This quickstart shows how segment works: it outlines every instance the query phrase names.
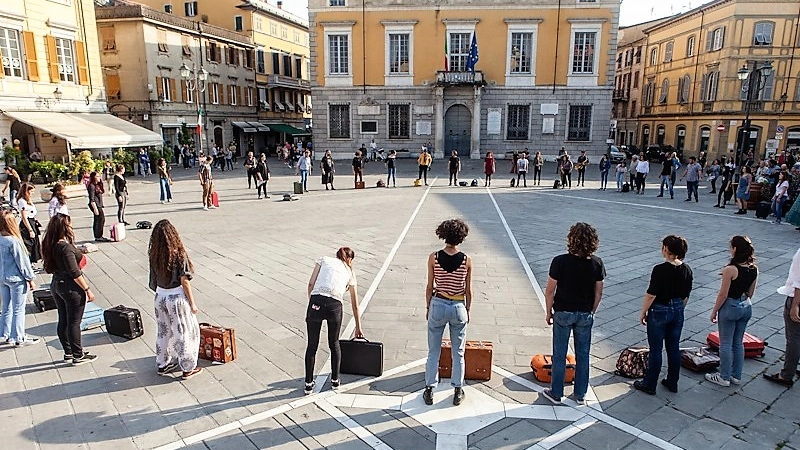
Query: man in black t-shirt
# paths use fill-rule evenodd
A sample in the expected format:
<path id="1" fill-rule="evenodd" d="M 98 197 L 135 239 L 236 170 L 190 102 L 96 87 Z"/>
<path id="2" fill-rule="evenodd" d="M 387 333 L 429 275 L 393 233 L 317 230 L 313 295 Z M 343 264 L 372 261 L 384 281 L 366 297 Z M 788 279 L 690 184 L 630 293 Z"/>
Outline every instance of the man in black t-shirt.
<path id="1" fill-rule="evenodd" d="M 352 164 L 355 184 L 359 182 L 359 181 L 363 182 L 363 162 L 362 157 L 363 153 L 359 150 L 357 150 L 353 159 Z"/>
<path id="2" fill-rule="evenodd" d="M 450 178 L 449 177 L 450 185 L 457 185 L 458 183 L 457 177 L 461 169 L 460 159 L 458 156 L 457 151 L 453 150 L 448 162 Z"/>
<path id="3" fill-rule="evenodd" d="M 656 197 L 663 197 L 665 184 L 667 186 L 670 194 L 670 198 L 674 199 L 673 183 L 672 178 L 672 171 L 673 161 L 670 157 L 665 157 L 662 166 L 661 174 L 660 175 L 661 179 L 660 190 L 660 194 Z"/>
<path id="4" fill-rule="evenodd" d="M 586 168 L 589 164 L 589 159 L 586 154 L 586 150 L 581 150 L 581 154 L 577 160 L 577 166 L 578 174 L 577 185 L 584 186 L 585 184 L 585 172 Z"/>
<path id="5" fill-rule="evenodd" d="M 593 254 L 599 246 L 599 240 L 595 229 L 590 224 L 578 222 L 572 226 L 567 237 L 568 253 L 557 256 L 552 260 L 545 292 L 547 324 L 553 326 L 552 376 L 551 387 L 543 392 L 544 396 L 554 404 L 561 404 L 566 368 L 566 360 L 570 334 L 573 336 L 576 358 L 576 364 L 574 384 L 574 400 L 579 404 L 584 404 L 589 380 L 589 355 L 593 317 L 600 303 L 606 273 L 602 260 Z"/>

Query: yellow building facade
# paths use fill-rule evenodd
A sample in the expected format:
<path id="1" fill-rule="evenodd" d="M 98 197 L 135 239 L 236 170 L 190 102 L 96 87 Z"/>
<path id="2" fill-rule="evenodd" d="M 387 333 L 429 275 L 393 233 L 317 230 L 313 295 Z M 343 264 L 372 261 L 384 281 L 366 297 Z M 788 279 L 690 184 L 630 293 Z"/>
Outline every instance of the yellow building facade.
<path id="1" fill-rule="evenodd" d="M 508 151 L 527 149 L 554 156 L 562 145 L 572 153 L 583 149 L 596 156 L 605 151 L 608 136 L 619 8 L 619 2 L 606 0 L 557 2 L 532 0 L 509 3 L 493 1 L 451 1 L 437 6 L 426 1 L 406 1 L 401 6 L 392 1 L 310 0 L 311 68 L 314 111 L 314 140 L 317 149 L 330 149 L 341 157 L 374 140 L 378 146 L 416 154 L 424 144 L 435 149 L 435 157 L 456 150 L 461 156 L 482 157 L 488 150 L 501 155 Z M 470 62 L 476 52 L 478 60 L 473 71 Z"/>
<path id="2" fill-rule="evenodd" d="M 45 159 L 69 159 L 70 149 L 109 149 L 113 147 L 161 144 L 157 136 L 107 114 L 106 96 L 101 68 L 94 12 L 93 0 L 3 0 L 0 4 L 0 55 L 3 59 L 0 74 L 0 136 L 8 143 L 17 140 L 22 151 L 28 153 L 38 146 Z"/>
<path id="3" fill-rule="evenodd" d="M 271 148 L 281 142 L 307 139 L 310 135 L 306 130 L 311 122 L 311 109 L 309 71 L 310 63 L 308 21 L 281 9 L 282 1 L 274 4 L 259 0 L 195 0 L 189 1 L 157 0 L 139 0 L 142 4 L 183 19 L 227 29 L 250 39 L 254 43 L 253 65 L 256 81 L 256 105 L 260 122 L 268 126 L 270 131 L 260 131 L 254 134 L 256 149 Z"/>
<path id="4" fill-rule="evenodd" d="M 736 158 L 737 153 L 752 151 L 755 158 L 786 149 L 800 149 L 800 39 L 799 35 L 800 5 L 796 0 L 717 0 L 644 29 L 647 36 L 642 58 L 645 66 L 642 76 L 638 142 L 643 148 L 653 144 L 670 145 L 684 150 L 690 155 L 705 151 L 712 157 Z M 767 63 L 773 67 L 769 76 L 760 77 L 760 83 L 739 80 L 739 70 L 749 73 Z M 748 107 L 751 124 L 746 132 L 745 121 Z"/>

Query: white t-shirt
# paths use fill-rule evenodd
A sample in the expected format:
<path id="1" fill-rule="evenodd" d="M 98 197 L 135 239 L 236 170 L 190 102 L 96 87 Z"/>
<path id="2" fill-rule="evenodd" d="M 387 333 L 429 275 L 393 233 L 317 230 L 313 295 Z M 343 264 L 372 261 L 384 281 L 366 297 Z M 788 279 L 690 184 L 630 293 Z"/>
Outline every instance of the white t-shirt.
<path id="1" fill-rule="evenodd" d="M 60 214 L 69 215 L 69 211 L 68 207 L 66 203 L 62 205 L 56 197 L 52 197 L 48 204 L 48 213 L 50 218 L 54 217 L 56 214 Z"/>
<path id="2" fill-rule="evenodd" d="M 21 198 L 17 201 L 18 209 L 21 213 L 24 210 L 27 214 L 27 218 L 33 218 L 36 216 L 37 212 L 35 205 L 32 203 L 28 203 L 23 199 Z"/>
<path id="3" fill-rule="evenodd" d="M 325 256 L 318 259 L 316 262 L 320 267 L 316 281 L 310 295 L 323 295 L 341 301 L 349 286 L 356 286 L 356 279 L 350 268 L 344 262 L 339 259 Z"/>
<path id="4" fill-rule="evenodd" d="M 773 199 L 780 200 L 781 195 L 782 196 L 788 196 L 788 194 L 789 182 L 785 180 L 776 186 L 776 191 Z"/>
<path id="5" fill-rule="evenodd" d="M 649 162 L 645 160 L 642 160 L 636 165 L 636 169 L 635 169 L 637 173 L 641 173 L 645 174 L 645 175 L 649 173 Z"/>

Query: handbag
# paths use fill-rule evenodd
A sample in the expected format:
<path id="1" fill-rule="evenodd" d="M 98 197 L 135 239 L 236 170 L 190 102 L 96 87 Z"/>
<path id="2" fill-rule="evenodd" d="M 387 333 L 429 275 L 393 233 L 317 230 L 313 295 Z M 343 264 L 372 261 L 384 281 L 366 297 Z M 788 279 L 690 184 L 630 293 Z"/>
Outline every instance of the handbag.
<path id="1" fill-rule="evenodd" d="M 617 360 L 615 374 L 627 378 L 643 378 L 648 368 L 649 348 L 643 348 L 629 347 L 622 351 Z"/>
<path id="2" fill-rule="evenodd" d="M 681 349 L 681 365 L 690 370 L 697 372 L 707 372 L 716 369 L 720 364 L 720 359 L 718 354 L 711 352 L 707 347 L 693 347 Z"/>

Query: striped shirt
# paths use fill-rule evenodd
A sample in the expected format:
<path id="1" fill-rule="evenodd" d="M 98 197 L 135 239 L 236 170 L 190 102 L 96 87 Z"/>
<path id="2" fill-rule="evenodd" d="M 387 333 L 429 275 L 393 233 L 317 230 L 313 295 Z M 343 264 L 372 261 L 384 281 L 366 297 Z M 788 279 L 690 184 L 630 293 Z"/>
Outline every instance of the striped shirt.
<path id="1" fill-rule="evenodd" d="M 467 267 L 467 256 L 462 252 L 452 255 L 448 255 L 443 249 L 435 254 L 434 273 L 434 281 L 436 296 L 453 300 L 465 300 Z M 451 270 L 448 271 L 442 264 Z"/>

